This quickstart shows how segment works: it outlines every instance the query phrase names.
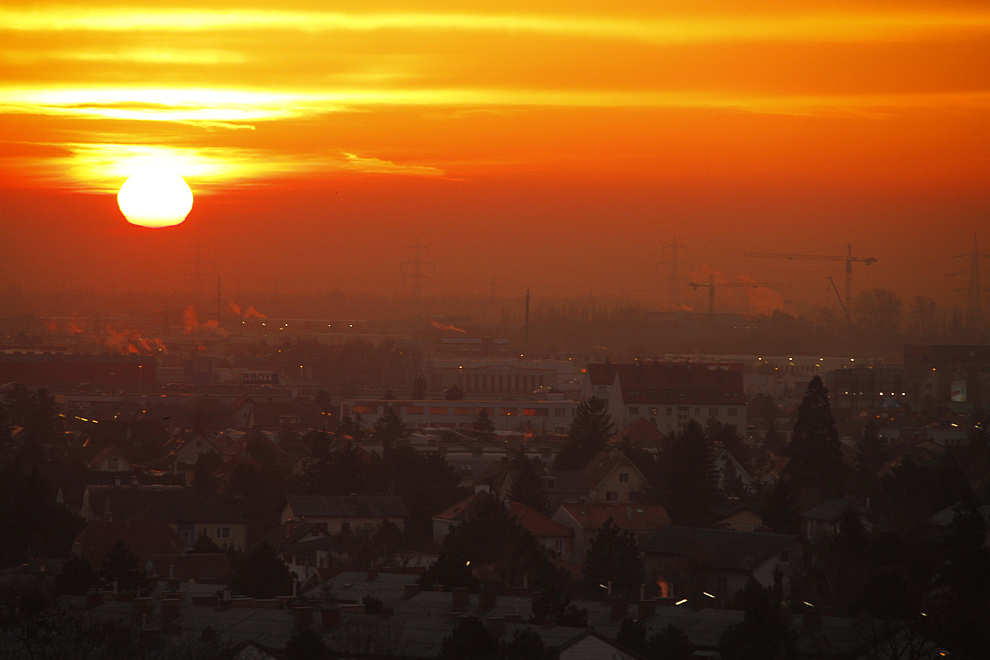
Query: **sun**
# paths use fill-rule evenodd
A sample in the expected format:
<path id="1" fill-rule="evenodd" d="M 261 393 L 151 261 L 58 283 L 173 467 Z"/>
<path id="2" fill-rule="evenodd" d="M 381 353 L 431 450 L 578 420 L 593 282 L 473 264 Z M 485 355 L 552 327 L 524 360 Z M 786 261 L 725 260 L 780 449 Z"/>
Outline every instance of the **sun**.
<path id="1" fill-rule="evenodd" d="M 156 228 L 178 225 L 183 222 L 192 208 L 193 198 L 191 190 L 182 177 L 174 173 L 155 170 L 148 170 L 130 176 L 121 187 L 117 196 L 119 208 L 129 223 L 145 227 Z"/>

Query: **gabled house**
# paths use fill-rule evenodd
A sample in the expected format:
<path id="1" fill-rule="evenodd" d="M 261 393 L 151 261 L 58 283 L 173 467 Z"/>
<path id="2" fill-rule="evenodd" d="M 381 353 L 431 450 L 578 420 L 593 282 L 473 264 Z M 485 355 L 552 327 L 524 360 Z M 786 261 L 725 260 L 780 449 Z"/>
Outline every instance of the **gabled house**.
<path id="1" fill-rule="evenodd" d="M 329 568 L 329 556 L 333 549 L 333 540 L 323 524 L 314 522 L 301 522 L 294 520 L 288 520 L 277 527 L 252 546 L 252 550 L 266 543 L 275 549 L 281 559 L 302 585 L 319 569 Z"/>
<path id="2" fill-rule="evenodd" d="M 439 546 L 453 527 L 471 519 L 475 509 L 481 500 L 494 498 L 492 494 L 486 490 L 479 490 L 470 496 L 448 508 L 448 509 L 433 516 L 433 540 Z"/>
<path id="3" fill-rule="evenodd" d="M 289 495 L 281 517 L 283 524 L 289 520 L 321 524 L 330 534 L 337 534 L 344 530 L 372 532 L 387 521 L 396 526 L 400 531 L 404 529 L 405 521 L 409 516 L 409 510 L 401 498 L 396 496 L 319 496 Z"/>
<path id="4" fill-rule="evenodd" d="M 193 431 L 182 431 L 170 439 L 163 449 L 170 458 L 184 464 L 195 465 L 202 454 L 215 453 L 222 456 L 222 450 L 205 434 Z"/>
<path id="5" fill-rule="evenodd" d="M 645 419 L 655 424 L 656 428 L 667 434 L 680 430 L 692 419 L 704 425 L 709 419 L 743 428 L 746 422 L 746 401 L 741 364 L 645 360 L 629 364 L 595 363 L 588 364 L 586 382 L 582 389 L 583 398 L 595 396 L 606 400 L 612 420 L 621 427 L 629 426 L 639 419 Z"/>
<path id="6" fill-rule="evenodd" d="M 128 485 L 130 486 L 88 486 L 84 493 L 81 514 L 84 519 L 108 521 L 163 521 L 179 534 L 183 548 L 191 548 L 202 534 L 221 547 L 245 548 L 246 527 L 241 513 L 218 498 L 181 487 Z"/>
<path id="7" fill-rule="evenodd" d="M 133 467 L 128 459 L 114 447 L 107 447 L 98 453 L 90 462 L 88 468 L 93 471 L 106 472 L 129 472 Z"/>
<path id="8" fill-rule="evenodd" d="M 573 530 L 574 536 L 574 548 L 572 560 L 583 562 L 591 540 L 610 518 L 621 530 L 631 532 L 636 539 L 645 538 L 670 525 L 671 521 L 663 506 L 654 504 L 612 504 L 590 503 L 566 503 L 560 505 L 551 517 L 554 521 Z"/>
<path id="9" fill-rule="evenodd" d="M 729 605 L 732 597 L 752 577 L 765 587 L 774 585 L 774 573 L 779 569 L 784 575 L 786 592 L 792 565 L 800 548 L 797 535 L 770 534 L 729 530 L 669 526 L 643 540 L 640 545 L 648 575 L 657 574 L 662 596 L 697 600 L 691 604 L 705 607 Z"/>
<path id="10" fill-rule="evenodd" d="M 595 455 L 582 471 L 588 488 L 587 497 L 590 501 L 598 503 L 627 503 L 635 500 L 637 495 L 645 488 L 646 478 L 631 460 L 621 451 L 614 452 L 601 452 Z"/>
<path id="11" fill-rule="evenodd" d="M 865 507 L 859 507 L 853 497 L 844 497 L 827 501 L 805 512 L 801 518 L 802 529 L 805 540 L 811 543 L 823 541 L 839 533 L 842 518 L 851 512 L 858 516 L 868 531 L 872 530 L 873 526 L 871 514 Z"/>
<path id="12" fill-rule="evenodd" d="M 552 551 L 559 557 L 573 557 L 573 545 L 574 533 L 573 529 L 565 526 L 524 504 L 517 502 L 509 502 L 509 512 L 516 520 L 520 526 L 531 534 L 540 546 Z"/>

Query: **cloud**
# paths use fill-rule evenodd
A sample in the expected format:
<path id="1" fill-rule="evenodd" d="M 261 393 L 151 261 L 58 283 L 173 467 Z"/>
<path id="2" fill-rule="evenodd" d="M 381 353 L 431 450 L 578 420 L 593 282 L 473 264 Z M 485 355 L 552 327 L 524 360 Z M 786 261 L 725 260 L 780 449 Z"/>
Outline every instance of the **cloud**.
<path id="1" fill-rule="evenodd" d="M 129 9 L 64 6 L 30 10 L 0 9 L 0 24 L 10 31 L 189 32 L 245 30 L 290 30 L 311 33 L 337 31 L 420 31 L 523 32 L 562 36 L 630 41 L 653 44 L 705 43 L 731 41 L 804 41 L 847 42 L 889 40 L 912 41 L 932 34 L 965 33 L 990 27 L 990 13 L 952 11 L 841 11 L 780 15 L 754 13 L 743 14 L 663 16 L 647 15 L 622 18 L 570 14 L 518 14 L 386 12 L 376 13 L 238 9 L 234 11 L 188 9 Z"/>
<path id="2" fill-rule="evenodd" d="M 404 165 L 376 158 L 360 157 L 351 153 L 343 153 L 345 160 L 342 167 L 346 169 L 375 174 L 391 174 L 436 177 L 441 177 L 445 175 L 444 171 L 434 167 L 418 165 Z"/>

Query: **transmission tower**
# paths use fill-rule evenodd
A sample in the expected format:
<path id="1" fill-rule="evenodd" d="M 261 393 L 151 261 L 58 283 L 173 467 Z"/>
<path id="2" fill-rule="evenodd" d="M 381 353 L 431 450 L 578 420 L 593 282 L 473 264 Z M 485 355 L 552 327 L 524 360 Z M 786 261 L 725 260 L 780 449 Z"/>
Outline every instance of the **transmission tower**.
<path id="1" fill-rule="evenodd" d="M 980 259 L 988 257 L 979 253 L 977 234 L 974 233 L 972 249 L 969 254 L 956 255 L 956 258 L 969 258 L 970 262 L 968 271 L 952 274 L 957 275 L 963 274 L 968 275 L 967 298 L 965 317 L 965 327 L 971 331 L 979 331 L 982 327 L 981 303 L 982 289 L 980 274 Z"/>
<path id="2" fill-rule="evenodd" d="M 407 252 L 410 256 L 410 260 L 402 263 L 403 280 L 410 283 L 412 298 L 417 302 L 421 300 L 425 281 L 429 280 L 429 275 L 435 271 L 435 264 L 424 259 L 429 254 L 429 248 L 421 245 L 417 241 L 416 245 L 407 247 Z"/>

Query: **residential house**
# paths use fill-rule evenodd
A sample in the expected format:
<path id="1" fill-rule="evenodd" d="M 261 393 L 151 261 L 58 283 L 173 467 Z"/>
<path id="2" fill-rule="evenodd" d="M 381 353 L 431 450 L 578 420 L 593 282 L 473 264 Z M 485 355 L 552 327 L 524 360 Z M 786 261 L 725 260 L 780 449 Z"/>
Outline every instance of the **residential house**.
<path id="1" fill-rule="evenodd" d="M 637 497 L 646 487 L 646 477 L 622 451 L 612 452 L 601 452 L 595 455 L 582 471 L 588 488 L 587 497 L 589 501 L 599 503 L 625 503 L 635 501 Z"/>
<path id="2" fill-rule="evenodd" d="M 326 569 L 330 566 L 329 557 L 333 547 L 333 541 L 330 534 L 321 522 L 302 522 L 290 519 L 280 525 L 254 544 L 253 549 L 266 543 L 276 551 L 281 559 L 302 585 L 320 568 Z"/>
<path id="3" fill-rule="evenodd" d="M 90 461 L 89 466 L 90 470 L 102 472 L 129 472 L 133 467 L 129 460 L 115 447 L 107 447 L 101 451 Z"/>
<path id="4" fill-rule="evenodd" d="M 637 540 L 645 538 L 670 525 L 671 521 L 662 505 L 646 504 L 563 503 L 559 506 L 552 516 L 554 521 L 573 530 L 574 536 L 574 547 L 572 557 L 565 557 L 579 562 L 583 561 L 591 541 L 607 520 L 611 519 L 623 531 L 629 531 Z"/>
<path id="5" fill-rule="evenodd" d="M 656 575 L 663 597 L 696 599 L 693 605 L 705 607 L 730 605 L 732 596 L 752 577 L 765 586 L 773 586 L 775 571 L 780 570 L 784 577 L 786 590 L 799 547 L 797 535 L 772 534 L 716 529 L 669 526 L 644 539 L 640 545 L 648 575 Z"/>
<path id="6" fill-rule="evenodd" d="M 604 399 L 613 421 L 621 427 L 629 426 L 639 419 L 645 419 L 655 424 L 660 431 L 667 434 L 681 430 L 692 419 L 704 425 L 710 419 L 742 429 L 746 423 L 746 403 L 742 365 L 710 362 L 672 362 L 647 360 L 626 364 L 589 364 L 582 394 L 585 398 L 593 396 Z"/>
<path id="7" fill-rule="evenodd" d="M 344 530 L 372 532 L 386 522 L 393 523 L 401 532 L 409 515 L 409 510 L 401 498 L 396 496 L 317 496 L 289 495 L 281 517 L 283 523 L 290 520 L 322 524 L 326 530 L 332 534 L 337 534 Z"/>
<path id="8" fill-rule="evenodd" d="M 809 542 L 814 543 L 826 540 L 839 532 L 842 519 L 850 511 L 858 515 L 867 530 L 872 530 L 873 525 L 869 511 L 864 507 L 858 506 L 854 497 L 844 497 L 825 502 L 805 512 L 802 516 L 802 529 L 804 538 Z"/>
<path id="9" fill-rule="evenodd" d="M 562 524 L 522 503 L 516 502 L 509 502 L 509 512 L 523 528 L 531 534 L 540 546 L 552 551 L 559 557 L 573 557 L 574 530 Z"/>
<path id="10" fill-rule="evenodd" d="M 182 540 L 184 548 L 192 548 L 199 536 L 205 536 L 221 547 L 229 546 L 239 550 L 246 546 L 246 527 L 241 512 L 218 498 L 181 487 L 171 486 L 142 486 L 133 484 L 125 486 L 88 486 L 84 492 L 81 516 L 88 520 L 121 521 L 136 520 L 165 522 L 177 532 Z"/>
<path id="11" fill-rule="evenodd" d="M 480 489 L 467 498 L 455 504 L 446 510 L 433 516 L 433 540 L 439 546 L 453 527 L 470 519 L 480 500 L 493 498 L 492 494 L 486 490 Z"/>

